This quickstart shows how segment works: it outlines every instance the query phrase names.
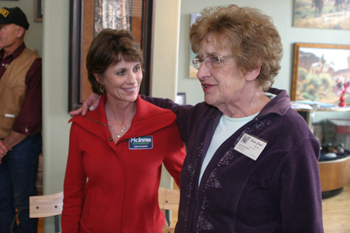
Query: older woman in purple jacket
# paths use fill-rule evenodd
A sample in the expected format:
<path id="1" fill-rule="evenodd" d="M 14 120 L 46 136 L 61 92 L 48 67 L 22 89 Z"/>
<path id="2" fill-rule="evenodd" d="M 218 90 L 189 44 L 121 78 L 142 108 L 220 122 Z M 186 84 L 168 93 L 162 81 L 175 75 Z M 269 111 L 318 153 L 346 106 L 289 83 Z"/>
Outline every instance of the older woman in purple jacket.
<path id="1" fill-rule="evenodd" d="M 279 64 L 282 56 L 282 46 L 280 36 L 272 22 L 271 18 L 252 8 L 230 5 L 225 7 L 205 8 L 190 29 L 190 39 L 192 49 L 197 55 L 192 61 L 198 72 L 197 77 L 204 91 L 205 101 L 194 106 L 179 106 L 168 100 L 144 97 L 147 100 L 159 106 L 171 109 L 176 115 L 181 134 L 187 147 L 187 156 L 183 165 L 180 181 L 181 194 L 178 221 L 176 233 L 194 232 L 199 233 L 223 232 L 227 233 L 268 232 L 323 232 L 321 191 L 318 164 L 320 149 L 319 144 L 301 116 L 291 108 L 289 97 L 285 90 L 279 90 L 271 87 L 280 68 Z M 91 96 L 90 104 L 96 98 Z"/>

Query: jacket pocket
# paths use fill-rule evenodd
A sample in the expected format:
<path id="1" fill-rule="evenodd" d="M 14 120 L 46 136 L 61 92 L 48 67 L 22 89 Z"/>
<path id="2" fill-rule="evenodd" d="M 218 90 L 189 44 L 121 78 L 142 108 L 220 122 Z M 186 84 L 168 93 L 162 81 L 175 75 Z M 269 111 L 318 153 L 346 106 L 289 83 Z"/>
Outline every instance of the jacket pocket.
<path id="1" fill-rule="evenodd" d="M 87 223 L 89 219 L 90 212 L 90 208 L 92 200 L 92 194 L 90 193 L 89 192 L 86 196 L 84 203 L 83 208 L 81 219 L 81 222 Z"/>

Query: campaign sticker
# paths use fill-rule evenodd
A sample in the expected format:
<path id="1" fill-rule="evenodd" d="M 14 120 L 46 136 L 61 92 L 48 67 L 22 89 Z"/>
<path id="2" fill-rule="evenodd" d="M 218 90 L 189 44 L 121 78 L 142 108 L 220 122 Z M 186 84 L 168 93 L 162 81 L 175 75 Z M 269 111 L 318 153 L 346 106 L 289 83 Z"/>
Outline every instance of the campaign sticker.
<path id="1" fill-rule="evenodd" d="M 129 148 L 130 150 L 137 149 L 153 149 L 153 136 L 140 136 L 142 137 L 138 137 L 129 139 Z"/>

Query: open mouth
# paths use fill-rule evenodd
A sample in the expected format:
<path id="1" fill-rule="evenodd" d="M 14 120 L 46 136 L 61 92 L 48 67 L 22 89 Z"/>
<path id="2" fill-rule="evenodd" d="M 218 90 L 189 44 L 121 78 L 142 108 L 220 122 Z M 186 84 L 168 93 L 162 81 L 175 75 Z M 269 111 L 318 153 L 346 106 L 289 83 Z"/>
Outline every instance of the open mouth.
<path id="1" fill-rule="evenodd" d="M 214 86 L 210 84 L 206 84 L 204 83 L 203 82 L 202 87 L 206 89 L 207 88 Z"/>

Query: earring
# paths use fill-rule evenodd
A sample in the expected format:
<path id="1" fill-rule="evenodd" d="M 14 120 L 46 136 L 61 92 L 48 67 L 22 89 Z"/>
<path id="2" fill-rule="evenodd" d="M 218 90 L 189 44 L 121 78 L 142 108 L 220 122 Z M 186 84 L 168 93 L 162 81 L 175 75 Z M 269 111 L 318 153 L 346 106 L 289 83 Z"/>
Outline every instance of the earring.
<path id="1" fill-rule="evenodd" d="M 102 93 L 106 90 L 105 89 L 104 87 L 101 83 L 100 88 L 101 93 Z"/>

